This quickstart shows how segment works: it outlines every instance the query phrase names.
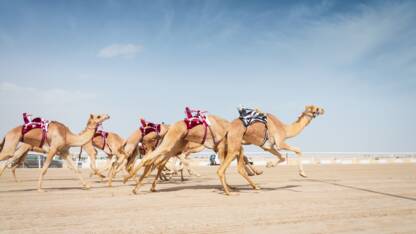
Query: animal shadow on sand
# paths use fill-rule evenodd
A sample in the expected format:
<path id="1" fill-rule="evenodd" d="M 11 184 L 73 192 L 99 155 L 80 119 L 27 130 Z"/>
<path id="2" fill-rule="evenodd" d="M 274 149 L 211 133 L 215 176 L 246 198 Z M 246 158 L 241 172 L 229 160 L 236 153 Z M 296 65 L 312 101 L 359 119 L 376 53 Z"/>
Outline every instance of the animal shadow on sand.
<path id="1" fill-rule="evenodd" d="M 92 187 L 88 189 L 86 189 L 81 186 L 62 187 L 53 187 L 47 188 L 49 187 L 44 188 L 45 192 L 52 191 L 61 191 L 76 190 L 80 190 L 91 191 L 99 189 L 109 189 L 114 188 L 126 186 L 121 184 L 119 185 L 114 185 L 110 188 L 108 186 Z M 8 190 L 0 191 L 0 195 L 1 193 L 20 192 L 28 192 L 37 191 L 37 188 L 27 188 L 23 189 L 12 189 Z"/>
<path id="2" fill-rule="evenodd" d="M 407 200 L 414 201 L 416 202 L 416 198 L 412 197 L 404 196 L 401 195 L 384 192 L 373 190 L 365 188 L 358 187 L 356 186 L 346 185 L 338 183 L 332 182 L 329 180 L 309 179 L 307 179 L 304 181 L 313 182 L 323 183 L 339 187 L 347 188 L 359 191 L 361 191 L 376 194 L 385 196 L 403 199 Z"/>
<path id="3" fill-rule="evenodd" d="M 214 190 L 219 192 L 217 193 L 223 193 L 221 185 L 185 185 L 183 186 L 178 186 L 167 188 L 165 188 L 157 190 L 159 192 L 173 192 L 181 190 Z M 284 190 L 288 190 L 293 188 L 300 187 L 300 185 L 285 185 L 287 186 L 275 187 L 262 187 L 260 191 L 271 191 Z M 232 186 L 236 188 L 231 191 L 240 192 L 245 191 L 249 192 L 253 191 L 257 191 L 246 185 L 242 185 L 244 186 Z M 291 190 L 292 191 L 298 192 L 299 191 Z"/>

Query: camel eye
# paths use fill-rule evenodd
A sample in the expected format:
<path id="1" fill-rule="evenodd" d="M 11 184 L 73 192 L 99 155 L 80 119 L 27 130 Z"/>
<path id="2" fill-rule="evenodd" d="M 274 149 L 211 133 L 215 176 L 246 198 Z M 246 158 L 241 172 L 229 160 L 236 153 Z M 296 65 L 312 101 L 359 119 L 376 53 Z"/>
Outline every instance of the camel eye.
<path id="1" fill-rule="evenodd" d="M 96 117 L 100 119 L 102 117 L 99 115 Z"/>

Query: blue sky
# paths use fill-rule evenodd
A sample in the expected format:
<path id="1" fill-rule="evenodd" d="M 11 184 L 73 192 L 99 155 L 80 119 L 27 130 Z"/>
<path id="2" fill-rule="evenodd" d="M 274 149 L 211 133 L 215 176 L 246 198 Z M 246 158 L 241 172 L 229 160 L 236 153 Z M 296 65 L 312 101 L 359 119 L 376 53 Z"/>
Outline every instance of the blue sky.
<path id="1" fill-rule="evenodd" d="M 327 111 L 326 115 L 315 120 L 301 135 L 289 142 L 305 151 L 415 151 L 416 113 L 416 4 L 412 1 L 12 1 L 0 0 L 0 106 L 2 110 L 0 130 L 1 135 L 22 122 L 21 113 L 25 112 L 66 123 L 75 133 L 83 129 L 89 113 L 108 113 L 112 118 L 104 125 L 106 129 L 117 132 L 126 137 L 138 127 L 138 117 L 144 117 L 150 120 L 171 123 L 183 118 L 183 110 L 186 105 L 202 109 L 231 120 L 237 116 L 236 106 L 240 104 L 257 107 L 274 114 L 287 123 L 294 121 L 307 104 L 321 105 Z"/>

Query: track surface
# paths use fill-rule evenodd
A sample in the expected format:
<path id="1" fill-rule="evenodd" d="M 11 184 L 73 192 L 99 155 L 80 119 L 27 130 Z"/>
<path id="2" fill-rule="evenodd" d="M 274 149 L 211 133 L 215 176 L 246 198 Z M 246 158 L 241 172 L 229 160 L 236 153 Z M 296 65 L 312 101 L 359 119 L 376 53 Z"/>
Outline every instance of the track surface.
<path id="1" fill-rule="evenodd" d="M 144 185 L 139 195 L 131 195 L 131 182 L 124 186 L 118 178 L 113 188 L 108 188 L 98 180 L 90 177 L 92 187 L 89 191 L 80 189 L 80 184 L 73 173 L 67 169 L 49 169 L 44 184 L 47 192 L 41 193 L 36 191 L 39 169 L 18 169 L 19 184 L 13 181 L 10 171 L 6 171 L 0 179 L 0 232 L 75 233 L 251 233 L 416 233 L 416 164 L 391 164 L 389 165 L 343 165 L 305 166 L 309 179 L 304 179 L 297 176 L 295 166 L 283 166 L 264 170 L 263 176 L 251 177 L 262 187 L 262 191 L 251 190 L 233 168 L 227 172 L 229 183 L 236 186 L 239 191 L 228 197 L 222 194 L 216 174 L 216 167 L 205 167 L 195 168 L 203 175 L 198 178 L 189 178 L 183 183 L 178 177 L 169 182 L 160 183 L 156 193 L 149 192 L 149 184 Z M 83 171 L 84 178 L 88 178 L 88 170 Z"/>

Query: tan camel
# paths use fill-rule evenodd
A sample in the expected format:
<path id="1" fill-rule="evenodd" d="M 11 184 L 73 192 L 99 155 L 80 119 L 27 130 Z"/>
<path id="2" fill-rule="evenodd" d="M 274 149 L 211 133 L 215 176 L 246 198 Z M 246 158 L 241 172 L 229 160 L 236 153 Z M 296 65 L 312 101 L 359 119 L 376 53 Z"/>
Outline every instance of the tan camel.
<path id="1" fill-rule="evenodd" d="M 143 139 L 141 130 L 139 128 L 132 133 L 127 140 L 125 140 L 117 134 L 109 131 L 108 134 L 105 138 L 105 134 L 95 133 L 93 138 L 91 140 L 81 147 L 80 155 L 83 149 L 86 151 L 90 159 L 90 166 L 92 171 L 92 175 L 96 175 L 101 178 L 105 178 L 105 176 L 97 169 L 96 162 L 97 149 L 103 150 L 110 160 L 109 167 L 103 170 L 109 170 L 108 176 L 109 178 L 109 186 L 111 186 L 112 180 L 116 172 L 125 166 L 127 171 L 131 166 L 133 164 L 138 152 L 139 145 L 144 145 L 144 147 L 149 148 L 155 147 L 157 143 L 157 138 L 162 138 L 166 132 L 169 126 L 165 124 L 161 124 L 161 132 L 159 135 L 155 134 L 148 134 Z M 17 167 L 23 163 L 29 151 L 35 151 L 41 153 L 47 153 L 38 147 L 33 147 L 27 144 L 16 152 L 14 157 L 15 159 L 12 166 L 12 172 L 16 182 L 17 180 L 15 171 Z M 114 161 L 117 160 L 118 164 Z"/>
<path id="2" fill-rule="evenodd" d="M 267 114 L 267 126 L 262 123 L 256 122 L 246 128 L 240 119 L 235 119 L 231 124 L 231 126 L 227 136 L 227 155 L 224 161 L 218 170 L 218 175 L 223 186 L 225 193 L 229 196 L 229 190 L 225 180 L 225 172 L 231 163 L 235 158 L 239 159 L 238 168 L 239 172 L 244 172 L 243 167 L 241 149 L 242 151 L 242 144 L 253 144 L 258 146 L 267 151 L 272 153 L 282 159 L 284 159 L 279 152 L 279 150 L 286 150 L 295 152 L 298 158 L 298 164 L 299 174 L 304 177 L 306 177 L 302 164 L 302 154 L 300 149 L 288 145 L 285 141 L 290 138 L 294 137 L 301 133 L 304 128 L 317 116 L 324 114 L 324 109 L 316 106 L 310 105 L 312 106 L 306 106 L 304 111 L 294 123 L 287 125 L 282 123 L 278 118 L 271 114 Z M 254 189 L 258 189 L 260 188 L 256 185 L 247 177 L 247 180 Z"/>
<path id="3" fill-rule="evenodd" d="M 183 120 L 177 122 L 171 126 L 160 146 L 154 151 L 144 157 L 138 166 L 132 171 L 134 173 L 124 178 L 125 182 L 132 177 L 144 166 L 144 172 L 136 182 L 136 185 L 133 191 L 136 195 L 145 178 L 150 175 L 151 172 L 156 166 L 158 170 L 157 174 L 152 184 L 151 191 L 156 191 L 157 178 L 159 178 L 164 166 L 171 156 L 175 156 L 183 152 L 188 142 L 201 143 L 201 141 L 206 148 L 213 149 L 218 154 L 221 161 L 224 159 L 225 153 L 225 137 L 230 125 L 230 122 L 217 116 L 212 115 L 208 115 L 207 118 L 211 125 L 207 127 L 207 134 L 204 125 L 198 125 L 193 128 L 188 130 L 186 125 Z"/>
<path id="4" fill-rule="evenodd" d="M 110 167 L 108 175 L 108 186 L 112 187 L 112 181 L 115 174 L 118 168 L 117 162 L 121 162 L 127 159 L 128 157 L 124 150 L 124 144 L 125 140 L 117 134 L 113 132 L 109 132 L 99 131 L 94 136 L 91 141 L 81 147 L 88 153 L 90 160 L 90 166 L 92 171 L 92 175 L 96 175 L 102 178 L 106 177 L 100 173 L 96 166 L 96 161 L 97 149 L 104 151 L 110 161 Z"/>
<path id="5" fill-rule="evenodd" d="M 141 140 L 141 144 L 140 149 L 142 155 L 146 155 L 152 152 L 163 141 L 164 137 L 168 130 L 170 126 L 166 124 L 161 124 L 161 131 L 158 135 L 155 131 L 148 134 Z M 181 169 L 186 169 L 190 175 L 201 176 L 193 170 L 190 166 L 190 164 L 187 158 L 188 158 L 190 154 L 198 152 L 206 148 L 200 144 L 194 143 L 188 143 L 184 149 L 182 153 L 177 156 L 184 167 Z M 138 138 L 139 134 L 142 134 L 135 131 L 129 139 L 132 139 L 131 142 Z M 134 160 L 131 158 L 129 158 L 128 168 L 131 169 L 134 164 Z M 131 143 L 128 145 L 133 146 L 134 143 Z M 139 150 L 137 147 L 136 151 Z M 163 178 L 163 175 L 160 177 Z M 136 158 L 136 156 L 133 157 Z"/>
<path id="6" fill-rule="evenodd" d="M 77 135 L 73 133 L 62 123 L 55 121 L 50 122 L 48 128 L 46 135 L 45 144 L 43 144 L 41 152 L 47 152 L 47 157 L 45 161 L 39 178 L 38 191 L 43 191 L 42 186 L 43 178 L 54 156 L 57 154 L 67 161 L 69 168 L 77 174 L 82 183 L 85 188 L 89 188 L 89 186 L 83 179 L 81 174 L 76 168 L 69 152 L 69 148 L 83 145 L 90 141 L 96 131 L 97 127 L 110 117 L 106 114 L 102 115 L 95 115 L 91 114 L 88 120 L 86 128 L 81 133 Z M 17 150 L 15 149 L 23 137 L 22 132 L 22 125 L 11 130 L 7 133 L 0 146 L 0 161 L 9 159 L 0 169 L 0 175 L 8 165 L 13 162 L 24 154 L 23 152 L 30 150 L 34 146 L 39 146 L 43 139 L 42 129 L 33 129 L 25 134 L 23 142 Z"/>
<path id="7" fill-rule="evenodd" d="M 96 166 L 96 161 L 97 149 L 103 150 L 107 154 L 108 158 L 112 161 L 111 165 L 113 165 L 115 160 L 113 160 L 118 158 L 122 159 L 127 158 L 123 151 L 123 146 L 124 140 L 117 134 L 109 131 L 107 136 L 100 134 L 95 133 L 93 139 L 88 142 L 81 147 L 80 155 L 83 149 L 86 151 L 90 159 L 90 165 L 92 172 L 90 176 L 95 175 L 99 176 L 101 179 L 106 177 L 100 173 Z M 12 163 L 11 168 L 15 181 L 17 182 L 16 172 L 15 172 L 18 167 L 23 164 L 29 151 L 33 151 L 41 153 L 48 153 L 38 147 L 34 147 L 28 144 L 19 147 L 23 147 L 22 149 L 18 149 L 12 158 L 18 158 Z M 111 186 L 111 178 L 109 181 L 109 186 Z"/>

